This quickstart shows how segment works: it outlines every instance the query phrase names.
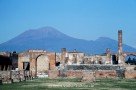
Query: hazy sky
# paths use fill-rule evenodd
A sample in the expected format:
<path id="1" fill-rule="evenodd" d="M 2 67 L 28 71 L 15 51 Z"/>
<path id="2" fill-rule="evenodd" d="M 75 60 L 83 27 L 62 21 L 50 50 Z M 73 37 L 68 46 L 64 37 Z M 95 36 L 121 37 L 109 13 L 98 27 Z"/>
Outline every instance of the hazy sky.
<path id="1" fill-rule="evenodd" d="M 122 29 L 123 31 L 123 42 L 134 47 L 136 47 L 136 0 L 0 0 L 0 43 L 2 43 L 16 36 L 29 29 L 34 29 L 46 26 L 51 26 L 66 34 L 77 38 L 89 40 L 94 40 L 100 37 L 106 36 L 111 38 L 117 40 L 117 33 L 118 29 Z"/>

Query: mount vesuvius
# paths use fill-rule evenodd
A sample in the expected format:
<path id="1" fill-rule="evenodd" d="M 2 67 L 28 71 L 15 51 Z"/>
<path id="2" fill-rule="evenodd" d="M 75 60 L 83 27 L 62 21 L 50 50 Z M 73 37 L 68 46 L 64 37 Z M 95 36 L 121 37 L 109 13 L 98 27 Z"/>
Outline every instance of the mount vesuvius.
<path id="1" fill-rule="evenodd" d="M 56 29 L 52 27 L 42 27 L 44 28 L 34 29 L 28 30 L 14 38 L 4 43 L 0 44 L 0 51 L 15 51 L 19 52 L 31 49 L 41 49 L 49 51 L 59 52 L 61 48 L 67 48 L 68 50 L 72 50 L 76 49 L 83 52 L 92 54 L 105 53 L 106 48 L 110 48 L 112 52 L 117 52 L 117 46 L 118 42 L 115 40 L 111 39 L 107 37 L 100 37 L 96 40 L 95 41 L 91 40 L 90 41 L 81 39 L 74 38 L 67 35 L 63 33 L 62 33 Z M 132 52 L 136 51 L 136 49 L 130 46 L 123 44 L 123 50 L 126 51 Z"/>

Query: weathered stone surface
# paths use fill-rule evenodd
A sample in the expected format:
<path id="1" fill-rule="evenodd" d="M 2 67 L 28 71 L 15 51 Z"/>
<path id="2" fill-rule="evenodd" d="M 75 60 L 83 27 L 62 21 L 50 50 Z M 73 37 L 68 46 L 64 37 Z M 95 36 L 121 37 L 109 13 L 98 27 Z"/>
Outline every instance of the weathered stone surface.
<path id="1" fill-rule="evenodd" d="M 136 65 L 126 65 L 125 67 L 127 71 L 131 70 L 135 70 L 136 66 Z"/>
<path id="2" fill-rule="evenodd" d="M 54 79 L 58 77 L 59 77 L 59 71 L 57 70 L 49 70 L 48 73 L 49 78 Z"/>
<path id="3" fill-rule="evenodd" d="M 11 83 L 10 72 L 11 71 L 0 71 L 0 77 L 3 83 Z"/>
<path id="4" fill-rule="evenodd" d="M 97 70 L 99 71 L 95 71 L 95 77 L 98 78 L 116 78 L 117 74 L 116 76 L 116 71 L 114 70 Z"/>
<path id="5" fill-rule="evenodd" d="M 72 78 L 82 78 L 83 74 L 83 71 L 81 70 L 69 70 L 66 72 L 66 76 Z"/>
<path id="6" fill-rule="evenodd" d="M 118 69 L 116 70 L 116 74 L 118 78 L 125 78 L 125 68 L 121 68 L 123 69 Z"/>
<path id="7" fill-rule="evenodd" d="M 89 78 L 89 73 L 93 72 L 94 73 L 94 77 L 99 78 L 115 78 L 119 77 L 124 78 L 124 74 L 125 68 L 121 66 L 115 65 L 68 65 L 66 68 L 67 71 L 66 72 L 67 77 L 71 77 L 80 78 L 84 76 L 86 72 L 86 74 L 87 76 L 85 77 L 89 79 L 90 77 Z"/>
<path id="8" fill-rule="evenodd" d="M 125 73 L 125 78 L 128 79 L 136 79 L 136 70 L 128 70 L 130 71 L 126 70 Z"/>
<path id="9" fill-rule="evenodd" d="M 29 50 L 29 51 L 22 53 L 19 54 L 18 67 L 19 70 L 24 70 L 23 65 L 24 62 L 28 62 L 30 64 L 30 68 L 26 70 L 29 70 L 31 73 L 32 77 L 37 77 L 37 73 L 38 74 L 44 73 L 49 70 L 53 70 L 57 67 L 55 67 L 56 61 L 55 62 L 56 57 L 56 53 L 54 52 L 48 52 L 41 50 Z"/>
<path id="10" fill-rule="evenodd" d="M 85 64 L 87 65 L 82 64 L 80 65 L 68 65 L 66 66 L 67 70 L 113 70 L 120 69 L 120 66 L 116 65 L 95 65 Z"/>
<path id="11" fill-rule="evenodd" d="M 2 83 L 10 83 L 23 81 L 29 79 L 31 79 L 31 76 L 29 71 L 19 71 L 13 70 L 11 71 L 0 71 L 0 79 Z"/>
<path id="12" fill-rule="evenodd" d="M 18 71 L 11 71 L 11 78 L 13 81 L 14 82 L 20 82 L 20 72 Z"/>
<path id="13" fill-rule="evenodd" d="M 95 73 L 90 71 L 85 71 L 83 72 L 82 81 L 85 82 L 91 82 L 95 81 Z"/>
<path id="14" fill-rule="evenodd" d="M 50 70 L 54 70 L 56 68 L 55 64 L 56 64 L 55 58 L 56 60 L 56 54 L 54 53 L 49 53 L 47 54 L 49 58 L 49 64 L 50 62 L 49 68 Z"/>

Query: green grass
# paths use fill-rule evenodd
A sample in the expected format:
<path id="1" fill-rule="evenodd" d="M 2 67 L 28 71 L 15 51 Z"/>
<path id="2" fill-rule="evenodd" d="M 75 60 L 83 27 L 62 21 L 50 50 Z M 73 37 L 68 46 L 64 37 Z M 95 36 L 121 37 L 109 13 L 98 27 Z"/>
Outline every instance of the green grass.
<path id="1" fill-rule="evenodd" d="M 41 79 L 35 79 L 27 81 L 20 82 L 18 83 L 6 84 L 0 85 L 0 90 L 79 90 L 77 89 L 84 90 L 136 90 L 136 79 L 98 79 L 94 82 L 80 82 L 81 80 L 77 78 L 69 79 L 71 78 L 60 78 L 54 79 L 45 78 Z"/>

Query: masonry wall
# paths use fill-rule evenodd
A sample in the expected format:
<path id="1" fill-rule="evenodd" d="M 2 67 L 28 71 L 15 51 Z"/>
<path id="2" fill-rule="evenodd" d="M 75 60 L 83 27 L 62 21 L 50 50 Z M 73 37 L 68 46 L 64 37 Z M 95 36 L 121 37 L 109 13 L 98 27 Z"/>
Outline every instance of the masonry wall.
<path id="1" fill-rule="evenodd" d="M 131 70 L 129 71 L 125 71 L 125 78 L 128 79 L 136 79 L 136 71 L 135 70 Z"/>
<path id="2" fill-rule="evenodd" d="M 49 78 L 53 79 L 59 77 L 60 73 L 60 71 L 58 70 L 49 70 L 48 72 Z"/>
<path id="3" fill-rule="evenodd" d="M 95 77 L 98 78 L 116 78 L 117 76 L 116 70 L 97 70 L 99 71 L 95 71 Z"/>
<path id="4" fill-rule="evenodd" d="M 47 54 L 49 58 L 49 68 L 50 70 L 54 70 L 56 68 L 55 63 L 56 65 L 56 53 L 51 53 Z"/>
<path id="5" fill-rule="evenodd" d="M 130 79 L 135 78 L 136 80 L 136 66 L 134 65 L 129 65 L 127 66 L 126 67 L 125 74 L 125 78 Z"/>
<path id="6" fill-rule="evenodd" d="M 10 71 L 0 71 L 0 81 L 2 81 L 0 84 L 3 83 L 7 83 L 18 82 L 23 81 L 29 79 L 31 79 L 31 76 L 29 71 L 23 71 L 25 70 L 19 71 L 14 70 Z"/>
<path id="7" fill-rule="evenodd" d="M 66 76 L 70 78 L 82 78 L 83 74 L 84 71 L 80 70 L 69 70 L 66 72 Z"/>
<path id="8" fill-rule="evenodd" d="M 82 73 L 86 73 L 87 75 L 87 72 L 93 73 L 94 77 L 97 78 L 112 78 L 121 77 L 125 77 L 121 74 L 125 72 L 121 72 L 123 71 L 120 66 L 114 65 L 115 66 L 111 65 L 69 65 L 65 68 L 67 69 L 66 73 L 67 77 L 74 77 L 81 78 L 85 76 L 86 75 Z M 87 77 L 89 75 L 88 73 Z M 90 77 L 92 77 L 91 75 Z"/>
<path id="9" fill-rule="evenodd" d="M 2 80 L 2 82 L 6 83 L 4 82 L 8 83 L 11 83 L 11 78 L 10 80 L 11 74 L 10 76 L 10 71 L 0 71 L 0 80 Z"/>

